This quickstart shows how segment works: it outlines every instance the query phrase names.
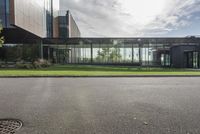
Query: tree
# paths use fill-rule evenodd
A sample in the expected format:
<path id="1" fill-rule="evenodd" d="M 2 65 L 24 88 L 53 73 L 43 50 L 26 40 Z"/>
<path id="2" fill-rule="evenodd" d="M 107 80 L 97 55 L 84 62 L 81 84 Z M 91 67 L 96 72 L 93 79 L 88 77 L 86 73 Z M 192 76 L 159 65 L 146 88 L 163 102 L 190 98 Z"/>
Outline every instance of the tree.
<path id="1" fill-rule="evenodd" d="M 1 25 L 0 26 L 0 47 L 2 47 L 2 45 L 4 42 L 4 38 L 5 37 L 1 36 L 1 33 L 3 29 Z"/>
<path id="2" fill-rule="evenodd" d="M 111 49 L 110 58 L 111 61 L 114 62 L 121 60 L 122 57 L 120 53 L 120 48 L 115 48 L 115 47 Z"/>
<path id="3" fill-rule="evenodd" d="M 117 48 L 117 46 L 113 46 L 112 48 L 102 48 L 101 52 L 100 49 L 97 53 L 97 58 L 95 58 L 99 61 L 104 61 L 102 62 L 109 61 L 111 63 L 113 63 L 120 60 L 122 56 L 121 56 L 120 52 L 120 48 Z"/>
<path id="4" fill-rule="evenodd" d="M 97 53 L 97 58 L 95 58 L 99 61 L 104 61 L 109 58 L 109 54 L 110 52 L 109 48 L 102 48 L 102 51 L 99 50 Z"/>

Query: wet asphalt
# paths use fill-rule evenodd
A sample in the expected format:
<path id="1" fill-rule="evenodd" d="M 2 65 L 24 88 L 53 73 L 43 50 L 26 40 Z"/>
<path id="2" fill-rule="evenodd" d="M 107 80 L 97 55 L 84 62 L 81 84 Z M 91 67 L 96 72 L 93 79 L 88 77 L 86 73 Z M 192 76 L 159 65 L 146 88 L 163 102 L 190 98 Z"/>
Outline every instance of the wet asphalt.
<path id="1" fill-rule="evenodd" d="M 0 118 L 15 118 L 23 121 L 23 127 L 15 134 L 200 134 L 200 78 L 196 77 L 180 78 L 171 78 L 0 78 Z"/>

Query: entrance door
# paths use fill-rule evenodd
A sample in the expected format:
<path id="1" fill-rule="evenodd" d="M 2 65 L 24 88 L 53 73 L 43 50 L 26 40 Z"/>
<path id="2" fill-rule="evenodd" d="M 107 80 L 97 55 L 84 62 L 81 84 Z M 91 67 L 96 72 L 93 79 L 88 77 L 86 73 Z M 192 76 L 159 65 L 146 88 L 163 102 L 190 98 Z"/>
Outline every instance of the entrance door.
<path id="1" fill-rule="evenodd" d="M 199 67 L 198 64 L 198 52 L 193 52 L 193 68 L 198 68 Z"/>
<path id="2" fill-rule="evenodd" d="M 161 65 L 165 67 L 169 67 L 170 65 L 170 55 L 168 53 L 165 53 L 161 54 Z"/>
<path id="3" fill-rule="evenodd" d="M 184 55 L 184 60 L 186 69 L 187 68 L 198 68 L 199 67 L 198 64 L 198 59 L 199 61 L 198 54 L 199 56 L 198 52 L 186 52 Z"/>
<path id="4" fill-rule="evenodd" d="M 185 67 L 189 68 L 193 68 L 193 56 L 192 52 L 188 52 L 187 55 L 187 66 Z"/>

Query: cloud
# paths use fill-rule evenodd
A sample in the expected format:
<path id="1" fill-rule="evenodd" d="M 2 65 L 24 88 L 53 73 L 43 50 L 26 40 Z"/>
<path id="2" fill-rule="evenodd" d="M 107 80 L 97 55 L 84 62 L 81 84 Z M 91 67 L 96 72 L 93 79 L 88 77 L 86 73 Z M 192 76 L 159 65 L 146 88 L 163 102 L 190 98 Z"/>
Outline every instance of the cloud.
<path id="1" fill-rule="evenodd" d="M 81 31 L 83 37 L 121 37 L 128 36 L 126 37 L 147 36 L 161 36 L 166 34 L 174 30 L 178 30 L 187 26 L 193 21 L 192 18 L 198 18 L 198 12 L 200 12 L 200 1 L 198 0 L 147 0 L 140 0 L 140 2 L 137 0 L 61 0 L 61 6 L 62 10 L 70 10 L 72 13 Z"/>
<path id="2" fill-rule="evenodd" d="M 191 19 L 196 12 L 200 12 L 200 2 L 196 0 L 189 0 L 183 1 L 179 0 L 175 0 L 167 3 L 167 4 L 164 11 L 163 11 L 161 15 L 157 16 L 155 20 L 150 23 L 151 24 L 146 25 L 146 28 L 141 30 L 148 33 L 151 32 L 153 36 L 154 35 L 159 35 L 162 31 L 164 34 L 168 32 L 182 28 L 183 28 L 186 26 L 190 25 L 190 22 L 191 24 L 193 20 Z M 149 26 L 149 30 L 148 28 Z"/>

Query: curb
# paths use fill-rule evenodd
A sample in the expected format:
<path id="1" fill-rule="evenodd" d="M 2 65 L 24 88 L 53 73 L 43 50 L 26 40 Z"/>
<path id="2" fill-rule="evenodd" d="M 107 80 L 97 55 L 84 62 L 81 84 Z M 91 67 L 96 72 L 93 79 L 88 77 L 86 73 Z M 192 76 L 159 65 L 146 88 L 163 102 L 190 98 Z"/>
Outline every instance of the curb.
<path id="1" fill-rule="evenodd" d="M 137 78 L 144 77 L 148 78 L 153 77 L 164 77 L 162 78 L 167 77 L 200 77 L 200 75 L 130 75 L 126 76 L 122 75 L 116 75 L 114 76 L 0 76 L 0 78 Z"/>

